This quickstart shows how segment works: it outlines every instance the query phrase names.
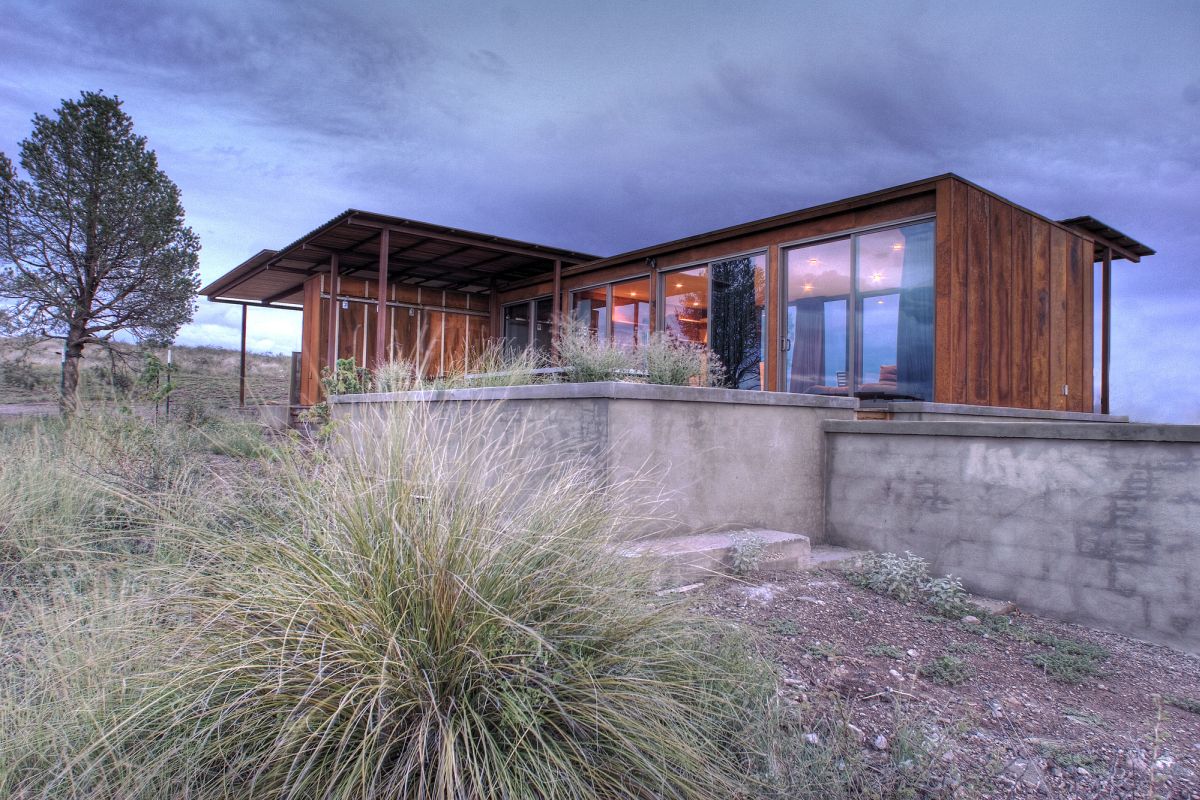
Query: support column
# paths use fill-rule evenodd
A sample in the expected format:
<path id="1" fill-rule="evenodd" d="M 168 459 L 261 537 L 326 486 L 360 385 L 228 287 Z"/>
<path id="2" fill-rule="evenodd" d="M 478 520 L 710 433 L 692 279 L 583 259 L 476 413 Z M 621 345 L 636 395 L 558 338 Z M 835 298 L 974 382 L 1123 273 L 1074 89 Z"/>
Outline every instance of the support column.
<path id="1" fill-rule="evenodd" d="M 245 405 L 246 369 L 247 329 L 248 305 L 242 304 L 241 327 L 241 342 L 239 372 L 239 407 L 244 409 Z"/>
<path id="2" fill-rule="evenodd" d="M 492 339 L 498 341 L 503 334 L 503 324 L 501 318 L 501 311 L 497 287 L 495 280 L 489 281 L 489 323 L 490 335 Z"/>
<path id="3" fill-rule="evenodd" d="M 377 290 L 377 313 L 375 337 L 375 355 L 374 366 L 377 368 L 390 360 L 390 353 L 387 353 L 387 336 L 389 328 L 387 301 L 390 240 L 390 231 L 385 227 L 380 233 Z"/>
<path id="4" fill-rule="evenodd" d="M 1105 247 L 1102 270 L 1101 368 L 1100 413 L 1105 414 L 1110 414 L 1110 370 L 1111 346 L 1111 248 Z"/>
<path id="5" fill-rule="evenodd" d="M 560 333 L 560 319 L 562 311 L 561 296 L 562 261 L 556 259 L 553 263 L 553 282 L 551 336 L 551 355 L 557 355 L 557 343 Z"/>
<path id="6" fill-rule="evenodd" d="M 338 335 L 340 312 L 340 305 L 338 299 L 340 279 L 339 273 L 340 271 L 338 255 L 335 253 L 330 256 L 330 285 L 329 289 L 330 299 L 329 313 L 328 317 L 327 368 L 332 372 L 336 370 L 336 366 L 338 351 Z"/>

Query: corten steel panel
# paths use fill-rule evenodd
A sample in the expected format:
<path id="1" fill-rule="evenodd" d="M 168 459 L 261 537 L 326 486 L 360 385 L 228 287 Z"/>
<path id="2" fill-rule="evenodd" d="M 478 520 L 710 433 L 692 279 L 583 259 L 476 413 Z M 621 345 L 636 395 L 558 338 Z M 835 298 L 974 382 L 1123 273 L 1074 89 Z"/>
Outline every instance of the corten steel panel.
<path id="1" fill-rule="evenodd" d="M 1034 303 L 1031 330 L 1031 407 L 1048 409 L 1052 408 L 1051 393 L 1051 352 L 1052 346 L 1051 323 L 1051 284 L 1050 253 L 1051 226 L 1042 220 L 1032 219 L 1031 224 L 1031 250 L 1032 268 L 1031 273 L 1032 285 L 1031 294 Z"/>
<path id="2" fill-rule="evenodd" d="M 1080 237 L 1071 235 L 1069 239 L 1067 273 L 1067 354 L 1065 384 L 1069 386 L 1069 393 L 1066 397 L 1068 410 L 1088 410 L 1083 403 L 1085 396 L 1083 390 L 1084 373 L 1083 366 L 1083 323 L 1084 319 L 1082 290 L 1083 278 L 1083 243 Z"/>
<path id="3" fill-rule="evenodd" d="M 1094 346 L 1095 342 L 1094 319 L 1094 287 L 1095 279 L 1094 264 L 1090 257 L 1094 248 L 1093 244 L 1085 241 L 1084 248 L 1083 286 L 1081 287 L 1083 299 L 1084 316 L 1083 329 L 1083 352 L 1082 361 L 1084 369 L 1084 381 L 1081 394 L 1085 399 L 1079 410 L 1094 411 L 1095 404 Z"/>
<path id="4" fill-rule="evenodd" d="M 315 276 L 305 282 L 304 293 L 304 307 L 302 313 L 301 379 L 299 401 L 301 405 L 312 405 L 318 401 L 319 368 L 318 363 L 321 344 L 321 335 L 322 324 L 320 292 L 323 276 Z"/>
<path id="5" fill-rule="evenodd" d="M 989 210 L 989 235 L 990 249 L 989 256 L 991 287 L 989 310 L 990 334 L 990 360 L 991 404 L 1004 407 L 1014 405 L 1010 371 L 1012 358 L 1011 335 L 1013 325 L 1011 317 L 1012 244 L 1012 209 L 1008 204 L 992 200 Z"/>
<path id="6" fill-rule="evenodd" d="M 1032 219 L 1029 215 L 1019 211 L 1014 211 L 1012 223 L 1012 251 L 1013 259 L 1011 303 L 1011 358 L 1010 369 L 1013 405 L 1017 407 L 1032 407 L 1031 379 L 1032 375 L 1031 354 L 1034 303 L 1032 277 L 1031 227 Z"/>
<path id="7" fill-rule="evenodd" d="M 961 347 L 953 338 L 952 333 L 956 307 L 954 303 L 954 268 L 952 242 L 953 210 L 953 181 L 943 179 L 936 186 L 935 269 L 935 317 L 934 400 L 938 402 L 954 402 L 954 384 L 957 360 Z"/>
<path id="8" fill-rule="evenodd" d="M 991 404 L 990 373 L 991 369 L 990 326 L 990 298 L 991 294 L 989 232 L 989 195 L 972 188 L 967 195 L 967 284 L 968 304 L 967 367 L 968 377 L 967 402 L 982 405 Z"/>
<path id="9" fill-rule="evenodd" d="M 1058 228 L 1052 228 L 1050 236 L 1050 335 L 1051 339 L 1050 362 L 1050 391 L 1051 409 L 1068 410 L 1067 397 L 1062 394 L 1062 386 L 1067 376 L 1067 336 L 1068 328 L 1067 311 L 1069 234 Z"/>

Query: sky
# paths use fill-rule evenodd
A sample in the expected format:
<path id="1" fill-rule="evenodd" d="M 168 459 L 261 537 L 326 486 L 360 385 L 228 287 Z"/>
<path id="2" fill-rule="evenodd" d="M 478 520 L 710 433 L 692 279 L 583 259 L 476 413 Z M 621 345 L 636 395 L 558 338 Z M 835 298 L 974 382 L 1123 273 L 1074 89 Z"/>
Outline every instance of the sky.
<path id="1" fill-rule="evenodd" d="M 1112 411 L 1148 421 L 1200 422 L 1200 181 L 1200 3 L 1012 2 L 573 2 L 322 2 L 254 0 L 170 2 L 0 0 L 0 150 L 14 156 L 36 113 L 49 113 L 85 88 L 118 95 L 183 195 L 188 222 L 200 236 L 202 280 L 207 283 L 261 249 L 281 247 L 350 206 L 605 255 L 952 171 L 1055 220 L 1089 213 L 1159 251 L 1139 264 L 1117 261 L 1114 270 Z M 193 322 L 180 330 L 180 343 L 238 347 L 240 308 L 201 301 Z M 249 347 L 267 353 L 299 349 L 298 313 L 252 308 Z"/>

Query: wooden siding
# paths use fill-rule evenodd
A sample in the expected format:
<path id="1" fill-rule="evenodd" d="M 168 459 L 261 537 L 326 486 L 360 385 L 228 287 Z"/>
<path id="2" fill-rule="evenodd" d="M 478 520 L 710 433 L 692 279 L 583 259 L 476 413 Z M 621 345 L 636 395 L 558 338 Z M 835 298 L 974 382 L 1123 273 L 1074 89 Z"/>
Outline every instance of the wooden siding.
<path id="1" fill-rule="evenodd" d="M 935 400 L 941 402 L 1083 411 L 1093 410 L 1092 241 L 963 181 L 948 177 L 938 185 L 937 276 L 937 318 L 935 334 Z"/>

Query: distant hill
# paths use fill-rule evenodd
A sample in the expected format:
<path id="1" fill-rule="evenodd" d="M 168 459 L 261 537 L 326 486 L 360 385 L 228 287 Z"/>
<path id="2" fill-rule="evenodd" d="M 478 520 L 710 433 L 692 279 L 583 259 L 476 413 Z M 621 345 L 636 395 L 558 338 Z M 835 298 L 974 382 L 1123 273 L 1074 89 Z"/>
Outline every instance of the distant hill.
<path id="1" fill-rule="evenodd" d="M 0 337 L 0 403 L 56 402 L 60 376 L 60 343 L 52 340 L 35 342 L 25 339 Z M 236 406 L 238 397 L 238 351 L 209 347 L 174 346 L 172 376 L 178 388 L 172 395 L 172 404 L 198 403 L 216 408 Z M 85 400 L 97 400 L 127 393 L 136 386 L 150 352 L 165 363 L 166 349 L 144 348 L 133 345 L 118 345 L 118 356 L 114 358 L 98 347 L 86 347 L 81 374 L 81 394 Z M 290 356 L 247 353 L 247 402 L 287 403 Z"/>

